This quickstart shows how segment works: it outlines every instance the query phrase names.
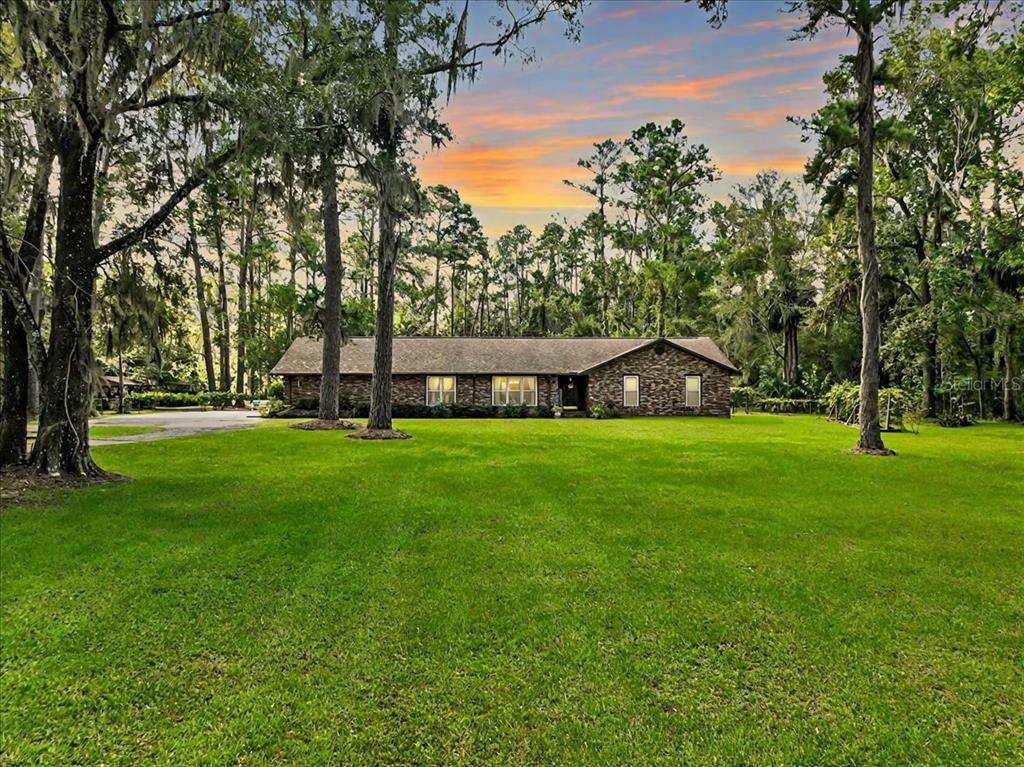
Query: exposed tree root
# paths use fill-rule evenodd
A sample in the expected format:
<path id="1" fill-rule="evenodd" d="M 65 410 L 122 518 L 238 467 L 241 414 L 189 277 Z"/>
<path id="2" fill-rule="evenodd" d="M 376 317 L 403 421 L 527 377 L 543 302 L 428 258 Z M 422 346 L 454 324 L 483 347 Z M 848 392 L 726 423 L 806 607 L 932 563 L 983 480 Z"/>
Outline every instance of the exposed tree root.
<path id="1" fill-rule="evenodd" d="M 5 466 L 0 476 L 0 508 L 8 508 L 13 506 L 30 505 L 45 501 L 45 497 L 40 497 L 40 492 L 83 487 L 112 482 L 130 481 L 129 477 L 96 469 L 98 474 L 64 474 L 56 476 L 41 472 L 30 464 L 20 466 Z"/>
<path id="2" fill-rule="evenodd" d="M 289 428 L 301 430 L 317 431 L 322 430 L 328 431 L 339 430 L 355 430 L 360 428 L 359 424 L 354 423 L 343 419 L 333 420 L 316 419 L 297 424 L 292 424 Z"/>
<path id="3" fill-rule="evenodd" d="M 393 429 L 364 429 L 345 436 L 349 439 L 374 440 L 400 440 L 411 439 L 412 435 L 402 431 Z"/>

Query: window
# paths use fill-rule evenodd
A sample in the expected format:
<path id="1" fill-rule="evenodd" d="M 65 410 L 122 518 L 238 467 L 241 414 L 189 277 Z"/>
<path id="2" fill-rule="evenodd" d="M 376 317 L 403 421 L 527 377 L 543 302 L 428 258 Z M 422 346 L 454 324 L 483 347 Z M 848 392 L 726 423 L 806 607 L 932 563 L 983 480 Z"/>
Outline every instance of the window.
<path id="1" fill-rule="evenodd" d="M 702 396 L 702 377 L 699 375 L 687 375 L 685 378 L 685 406 L 697 408 L 701 406 Z"/>
<path id="2" fill-rule="evenodd" d="M 623 377 L 623 407 L 639 407 L 639 376 L 635 375 L 627 375 Z"/>
<path id="3" fill-rule="evenodd" d="M 511 404 L 515 405 L 524 404 L 533 406 L 537 405 L 537 380 L 535 376 L 493 376 L 492 381 L 492 405 L 498 406 Z"/>
<path id="4" fill-rule="evenodd" d="M 426 393 L 426 404 L 429 406 L 445 403 L 451 404 L 456 402 L 456 376 L 427 376 Z"/>

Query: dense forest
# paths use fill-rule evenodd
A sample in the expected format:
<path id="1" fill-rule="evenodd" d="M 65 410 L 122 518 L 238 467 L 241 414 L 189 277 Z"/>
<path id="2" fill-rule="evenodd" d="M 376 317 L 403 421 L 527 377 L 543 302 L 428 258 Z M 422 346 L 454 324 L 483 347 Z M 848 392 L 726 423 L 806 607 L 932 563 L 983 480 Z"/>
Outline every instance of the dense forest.
<path id="1" fill-rule="evenodd" d="M 822 78 L 827 104 L 814 114 L 792 116 L 809 146 L 804 179 L 788 178 L 768 168 L 721 200 L 711 200 L 708 186 L 721 176 L 709 148 L 690 140 L 682 120 L 647 124 L 597 144 L 578 160 L 587 180 L 572 183 L 594 203 L 582 221 L 552 220 L 539 232 L 522 225 L 491 239 L 457 189 L 419 183 L 416 159 L 452 140 L 443 110 L 456 88 L 470 88 L 480 66 L 531 58 L 529 31 L 541 22 L 562 25 L 568 38 L 584 34 L 578 1 L 497 2 L 490 38 L 466 39 L 474 6 L 411 0 L 216 3 L 13 0 L 0 21 L 4 412 L 0 445 L 3 463 L 26 459 L 26 414 L 39 413 L 39 436 L 29 460 L 48 473 L 93 473 L 86 426 L 100 375 L 127 377 L 161 386 L 183 381 L 248 399 L 268 395 L 271 368 L 297 334 L 325 337 L 325 387 L 345 336 L 377 335 L 376 371 L 389 372 L 391 335 L 710 335 L 743 371 L 742 386 L 754 396 L 801 401 L 819 400 L 835 384 L 860 381 L 862 427 L 877 425 L 879 388 L 904 391 L 924 417 L 968 411 L 973 417 L 1019 419 L 1024 398 L 1024 168 L 1021 149 L 1024 43 L 1019 4 L 979 2 L 933 3 L 808 0 L 791 4 L 794 34 L 811 37 L 830 24 L 849 28 L 851 47 Z M 390 429 L 390 375 L 375 375 L 370 427 Z M 712 25 L 727 24 L 727 3 L 704 1 Z M 322 393 L 321 417 L 337 418 L 337 387 Z M 877 433 L 861 445 L 882 448 Z"/>

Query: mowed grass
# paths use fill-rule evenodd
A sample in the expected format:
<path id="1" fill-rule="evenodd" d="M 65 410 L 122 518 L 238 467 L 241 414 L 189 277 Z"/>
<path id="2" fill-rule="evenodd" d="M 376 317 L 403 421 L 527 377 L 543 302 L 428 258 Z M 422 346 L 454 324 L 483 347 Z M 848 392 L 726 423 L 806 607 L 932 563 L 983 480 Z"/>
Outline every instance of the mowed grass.
<path id="1" fill-rule="evenodd" d="M 5 510 L 2 523 L 2 763 L 11 764 L 863 765 L 1019 765 L 1024 763 L 1024 429 L 998 425 L 887 436 L 898 458 L 848 456 L 855 432 L 811 417 L 739 416 L 731 420 L 407 421 L 398 425 L 416 435 L 410 442 L 353 442 L 340 433 L 300 432 L 273 423 L 250 431 L 95 449 L 100 464 L 135 481 L 68 492 L 43 507 Z"/>
<path id="2" fill-rule="evenodd" d="M 163 427 L 155 426 L 113 425 L 99 425 L 90 428 L 90 437 L 97 439 L 132 436 L 158 432 L 163 431 Z"/>

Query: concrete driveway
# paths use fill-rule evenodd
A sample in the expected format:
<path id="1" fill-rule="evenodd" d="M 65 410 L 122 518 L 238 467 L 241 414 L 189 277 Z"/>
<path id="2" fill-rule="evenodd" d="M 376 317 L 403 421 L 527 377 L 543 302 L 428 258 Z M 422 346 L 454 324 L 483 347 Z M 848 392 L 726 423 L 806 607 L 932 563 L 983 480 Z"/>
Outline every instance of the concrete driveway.
<path id="1" fill-rule="evenodd" d="M 90 421 L 90 426 L 136 426 L 159 427 L 163 431 L 127 436 L 90 439 L 91 445 L 105 445 L 151 441 L 188 436 L 210 432 L 237 430 L 253 427 L 259 420 L 258 414 L 253 411 L 233 410 L 212 410 L 208 411 L 162 411 L 146 414 L 112 416 Z"/>

